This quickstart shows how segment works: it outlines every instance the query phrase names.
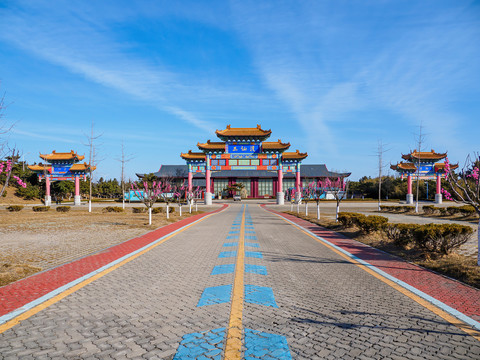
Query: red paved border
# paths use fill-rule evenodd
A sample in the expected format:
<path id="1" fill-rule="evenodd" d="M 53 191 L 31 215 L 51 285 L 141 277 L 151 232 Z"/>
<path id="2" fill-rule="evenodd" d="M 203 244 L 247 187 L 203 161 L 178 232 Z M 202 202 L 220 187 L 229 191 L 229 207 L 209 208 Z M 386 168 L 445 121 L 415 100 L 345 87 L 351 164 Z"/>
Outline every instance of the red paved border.
<path id="1" fill-rule="evenodd" d="M 463 313 L 477 321 L 480 321 L 480 291 L 474 288 L 414 264 L 405 261 L 399 258 L 364 244 L 348 238 L 335 232 L 294 216 L 278 212 L 260 205 L 272 213 L 278 214 L 308 230 L 318 236 L 345 250 L 359 258 L 365 261 L 400 280 L 437 299 L 451 307 Z"/>
<path id="2" fill-rule="evenodd" d="M 151 243 L 156 240 L 198 220 L 210 214 L 219 212 L 229 206 L 225 203 L 221 208 L 207 213 L 192 216 L 157 229 L 143 235 L 126 241 L 89 256 L 84 257 L 74 261 L 23 279 L 0 288 L 0 316 L 4 315 L 50 292 L 108 264 Z"/>

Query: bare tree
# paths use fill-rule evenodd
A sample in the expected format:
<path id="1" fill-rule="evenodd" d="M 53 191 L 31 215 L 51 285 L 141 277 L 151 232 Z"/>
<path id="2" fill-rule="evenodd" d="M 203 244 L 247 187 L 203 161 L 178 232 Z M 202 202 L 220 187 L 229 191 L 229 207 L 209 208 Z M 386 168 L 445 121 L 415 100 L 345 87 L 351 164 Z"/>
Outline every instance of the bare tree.
<path id="1" fill-rule="evenodd" d="M 383 159 L 384 153 L 390 150 L 391 149 L 384 149 L 384 148 L 383 144 L 381 139 L 378 143 L 378 148 L 377 152 L 378 160 L 379 182 L 378 197 L 378 211 L 381 211 L 381 197 L 382 177 L 383 176 L 382 171 L 383 169 L 386 165 L 383 164 Z"/>
<path id="2" fill-rule="evenodd" d="M 415 212 L 418 213 L 419 211 L 418 203 L 419 193 L 420 173 L 420 158 L 418 155 L 417 159 L 417 163 L 415 164 L 417 169 L 416 174 L 416 195 Z M 419 132 L 416 138 L 417 140 L 417 146 L 418 152 L 422 152 L 422 143 L 423 145 L 425 139 L 425 135 L 422 132 L 423 128 L 422 123 L 419 127 Z"/>
<path id="3" fill-rule="evenodd" d="M 95 141 L 103 135 L 101 134 L 95 135 L 94 132 L 94 123 L 92 120 L 91 128 L 91 132 L 89 136 L 87 136 L 87 142 L 85 145 L 89 147 L 89 204 L 88 211 L 91 212 L 92 187 L 93 167 L 95 167 L 98 160 L 96 154 L 96 150 Z"/>
<path id="4" fill-rule="evenodd" d="M 473 156 L 468 155 L 461 173 L 456 174 L 450 166 L 448 158 L 446 158 L 445 165 L 446 180 L 453 194 L 450 194 L 447 190 L 441 189 L 447 199 L 473 206 L 473 207 L 480 217 L 480 158 L 479 153 L 474 153 Z M 480 266 L 480 219 L 479 217 L 478 228 L 478 234 L 477 266 Z"/>
<path id="5" fill-rule="evenodd" d="M 125 154 L 124 143 L 122 139 L 121 148 L 121 158 L 116 160 L 121 162 L 121 179 L 122 199 L 122 206 L 124 210 L 125 208 L 125 180 L 124 176 L 125 168 L 125 164 L 135 158 L 133 156 L 129 154 L 127 155 Z"/>

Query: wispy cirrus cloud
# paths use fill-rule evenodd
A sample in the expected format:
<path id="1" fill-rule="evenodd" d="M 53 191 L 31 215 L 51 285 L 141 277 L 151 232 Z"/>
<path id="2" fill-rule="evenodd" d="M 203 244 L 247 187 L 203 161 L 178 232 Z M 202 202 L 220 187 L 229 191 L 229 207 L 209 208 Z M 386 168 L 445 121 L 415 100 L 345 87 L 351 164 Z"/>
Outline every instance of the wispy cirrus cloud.
<path id="1" fill-rule="evenodd" d="M 422 123 L 434 142 L 459 148 L 462 140 L 454 140 L 451 134 L 458 134 L 472 119 L 465 119 L 455 104 L 468 91 L 478 92 L 479 62 L 472 60 L 480 58 L 479 8 L 472 8 L 472 1 L 444 2 L 443 7 L 433 7 L 433 3 L 405 4 L 380 3 L 376 4 L 352 4 L 304 1 L 294 6 L 288 1 L 263 2 L 259 5 L 249 1 L 231 1 L 237 28 L 245 43 L 250 49 L 258 70 L 264 81 L 288 106 L 307 137 L 309 150 L 336 156 L 356 138 L 356 134 L 341 130 L 349 125 L 362 126 L 375 137 L 384 129 L 390 129 L 393 137 L 401 137 L 400 131 L 406 131 L 410 139 L 410 130 Z M 381 126 L 370 120 L 380 111 L 388 113 Z"/>

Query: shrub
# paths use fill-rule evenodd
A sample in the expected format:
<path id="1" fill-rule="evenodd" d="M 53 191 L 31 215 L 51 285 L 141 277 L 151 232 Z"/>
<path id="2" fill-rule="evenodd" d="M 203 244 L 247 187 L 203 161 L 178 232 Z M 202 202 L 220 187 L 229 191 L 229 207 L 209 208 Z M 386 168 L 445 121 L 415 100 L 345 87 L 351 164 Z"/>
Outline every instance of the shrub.
<path id="1" fill-rule="evenodd" d="M 463 205 L 458 208 L 460 213 L 464 216 L 467 217 L 475 214 L 476 212 L 475 208 L 473 206 L 469 205 Z"/>
<path id="2" fill-rule="evenodd" d="M 362 231 L 363 232 L 368 234 L 377 231 L 381 230 L 386 226 L 388 222 L 388 218 L 381 216 L 374 215 L 370 215 L 359 219 L 359 223 L 358 225 Z"/>
<path id="3" fill-rule="evenodd" d="M 6 209 L 11 212 L 16 212 L 21 211 L 24 207 L 25 206 L 17 205 L 10 205 L 12 206 L 8 206 Z"/>
<path id="4" fill-rule="evenodd" d="M 116 213 L 124 212 L 124 209 L 122 207 L 114 206 L 108 206 L 103 209 L 103 212 L 118 212 Z"/>
<path id="5" fill-rule="evenodd" d="M 132 210 L 133 213 L 145 213 L 147 209 L 146 207 L 133 207 Z"/>
<path id="6" fill-rule="evenodd" d="M 428 253 L 447 255 L 453 250 L 459 247 L 467 242 L 473 232 L 472 227 L 456 224 L 429 224 L 421 226 L 415 230 L 415 243 L 418 248 Z"/>
<path id="7" fill-rule="evenodd" d="M 415 240 L 415 235 L 414 237 L 415 231 L 421 226 L 416 224 L 403 224 L 387 224 L 385 227 L 385 231 L 387 236 L 389 240 L 393 241 L 395 245 L 399 246 L 404 247 L 411 243 Z"/>
<path id="8" fill-rule="evenodd" d="M 50 206 L 33 206 L 33 208 L 32 208 L 34 212 L 45 212 L 49 210 L 50 208 Z"/>
<path id="9" fill-rule="evenodd" d="M 56 209 L 57 212 L 66 212 L 70 211 L 70 208 L 72 207 L 68 206 L 58 206 Z"/>
<path id="10" fill-rule="evenodd" d="M 152 214 L 160 214 L 158 213 L 165 214 L 166 212 L 166 207 L 155 207 L 157 208 L 152 208 Z M 175 208 L 172 206 L 170 206 L 169 209 L 169 213 L 173 213 L 175 212 Z"/>
<path id="11" fill-rule="evenodd" d="M 413 206 L 404 206 L 403 209 L 403 211 L 407 213 L 411 213 L 415 211 L 415 207 Z"/>
<path id="12" fill-rule="evenodd" d="M 431 205 L 426 205 L 422 207 L 424 214 L 428 215 L 432 215 L 436 213 L 437 209 L 435 206 Z"/>
<path id="13" fill-rule="evenodd" d="M 355 226 L 359 226 L 360 220 L 366 217 L 366 216 L 362 214 L 357 213 L 345 212 L 340 212 L 338 218 L 339 222 L 341 222 L 342 226 L 346 227 L 347 228 Z"/>
<path id="14" fill-rule="evenodd" d="M 454 206 L 450 206 L 446 208 L 447 214 L 451 216 L 455 215 L 459 213 L 460 213 L 460 211 L 458 207 Z"/>
<path id="15" fill-rule="evenodd" d="M 447 209 L 443 207 L 441 207 L 440 209 L 439 207 L 440 215 L 445 216 L 447 215 Z"/>

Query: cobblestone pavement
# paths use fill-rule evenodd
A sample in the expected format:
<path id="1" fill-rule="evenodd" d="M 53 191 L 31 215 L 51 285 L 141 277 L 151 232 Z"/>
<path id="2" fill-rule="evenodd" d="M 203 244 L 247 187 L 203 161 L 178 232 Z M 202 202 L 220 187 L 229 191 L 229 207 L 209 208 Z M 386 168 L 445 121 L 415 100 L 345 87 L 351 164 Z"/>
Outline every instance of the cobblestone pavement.
<path id="1" fill-rule="evenodd" d="M 0 334 L 0 358 L 5 359 L 107 359 L 151 358 L 158 359 L 222 359 L 226 338 L 234 326 L 231 321 L 239 315 L 243 331 L 240 343 L 243 358 L 249 359 L 469 359 L 480 358 L 480 342 L 450 323 L 300 231 L 275 215 L 253 204 L 246 206 L 234 204 L 222 212 L 208 217 L 133 260 L 85 286 Z M 240 291 L 242 300 L 240 310 L 231 305 Z M 236 285 L 239 278 L 243 280 L 241 288 Z M 240 263 L 246 271 L 238 273 Z"/>

